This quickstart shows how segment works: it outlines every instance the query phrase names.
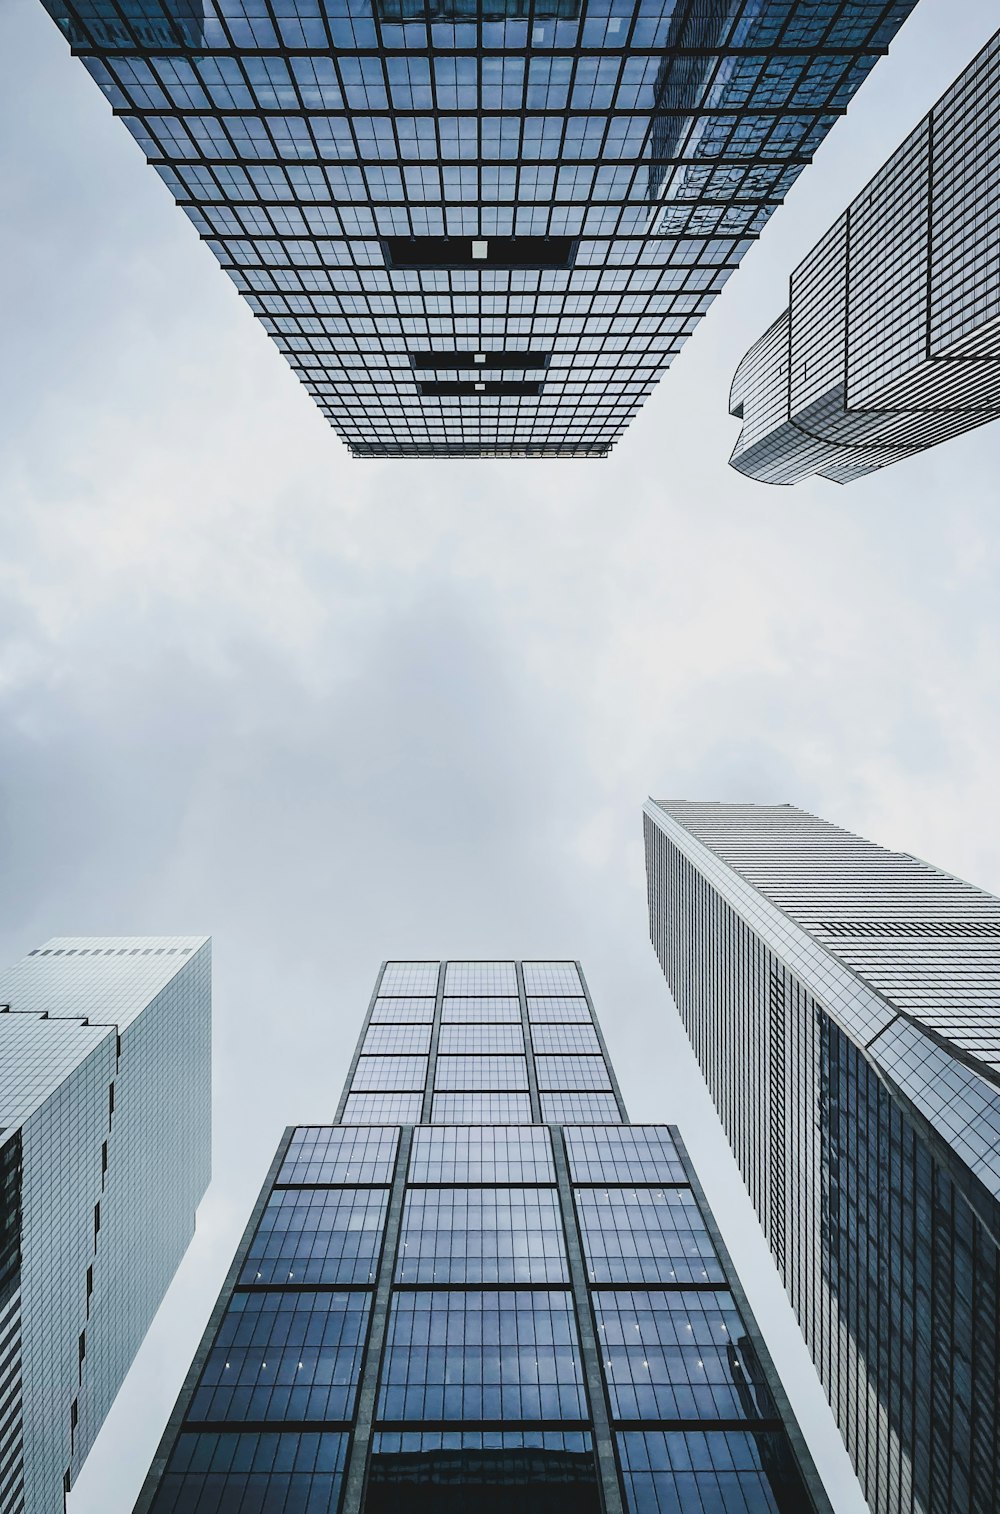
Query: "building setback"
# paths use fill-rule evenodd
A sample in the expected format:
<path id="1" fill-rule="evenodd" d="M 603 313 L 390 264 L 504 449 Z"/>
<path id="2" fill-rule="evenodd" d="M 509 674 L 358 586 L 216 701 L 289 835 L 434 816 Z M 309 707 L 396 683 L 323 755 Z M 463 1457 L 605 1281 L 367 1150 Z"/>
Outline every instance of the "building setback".
<path id="1" fill-rule="evenodd" d="M 730 462 L 738 471 L 766 482 L 790 485 L 814 474 L 845 484 L 997 418 L 1000 408 L 1000 32 L 975 59 L 795 271 L 790 281 L 790 306 L 745 355 L 734 378 L 729 409 L 744 425 Z"/>
<path id="2" fill-rule="evenodd" d="M 881 1514 L 992 1514 L 1000 1505 L 1000 1441 L 997 1398 L 1000 1345 L 1000 900 L 909 855 L 887 851 L 791 806 L 649 802 L 644 811 L 652 941 L 729 1138 L 870 1505 Z"/>
<path id="3" fill-rule="evenodd" d="M 196 1207 L 209 1181 L 211 1149 L 211 945 L 205 937 L 60 937 L 35 950 L 0 978 L 0 1514 L 63 1514 L 65 1496 L 88 1453 L 193 1233 Z"/>
<path id="4" fill-rule="evenodd" d="M 48 9 L 195 227 L 348 447 L 357 456 L 604 456 L 613 445 L 914 6 L 909 0 L 480 0 L 179 0 L 45 0 Z"/>
<path id="5" fill-rule="evenodd" d="M 829 1508 L 676 1131 L 629 1124 L 579 967 L 573 962 L 421 962 L 383 964 L 334 1124 L 286 1131 L 136 1508 L 143 1514 L 241 1514 L 271 1508 L 316 1514 L 621 1514 L 663 1510 L 797 1514 Z"/>

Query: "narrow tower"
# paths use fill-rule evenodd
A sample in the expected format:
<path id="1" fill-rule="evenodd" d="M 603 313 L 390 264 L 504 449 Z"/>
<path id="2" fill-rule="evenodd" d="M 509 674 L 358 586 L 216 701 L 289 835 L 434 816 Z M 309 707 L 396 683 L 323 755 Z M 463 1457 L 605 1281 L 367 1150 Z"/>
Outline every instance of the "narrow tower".
<path id="1" fill-rule="evenodd" d="M 205 937 L 62 937 L 48 941 L 0 978 L 0 1514 L 63 1514 L 64 1497 L 88 1453 L 193 1234 L 196 1209 L 211 1176 L 211 945 Z"/>
<path id="2" fill-rule="evenodd" d="M 334 1124 L 287 1129 L 137 1505 L 142 1514 L 203 1514 L 224 1509 L 293 1509 L 301 1514 L 619 1514 L 650 1510 L 826 1511 L 827 1503 L 676 1131 L 666 1126 L 630 1126 L 581 973 L 574 962 L 388 962 L 381 970 Z"/>
<path id="3" fill-rule="evenodd" d="M 1000 1505 L 1000 1433 L 997 1406 L 1000 1342 L 1000 900 L 911 856 L 885 850 L 792 806 L 649 802 L 644 813 L 652 942 L 708 1083 L 870 1505 L 881 1514 L 992 1514 Z"/>

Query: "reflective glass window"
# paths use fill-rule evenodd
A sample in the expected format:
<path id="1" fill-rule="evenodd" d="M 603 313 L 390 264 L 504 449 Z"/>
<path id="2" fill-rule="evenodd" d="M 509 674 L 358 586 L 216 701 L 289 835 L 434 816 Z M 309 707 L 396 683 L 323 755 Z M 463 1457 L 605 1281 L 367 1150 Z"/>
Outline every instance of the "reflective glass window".
<path id="1" fill-rule="evenodd" d="M 436 995 L 438 978 L 438 963 L 423 963 L 391 962 L 386 965 L 379 987 L 379 997 L 398 995 L 405 997 L 429 995 Z"/>
<path id="2" fill-rule="evenodd" d="M 180 1434 L 153 1504 L 155 1514 L 240 1514 L 267 1509 L 295 1510 L 297 1514 L 327 1514 L 338 1506 L 348 1440 L 347 1432 L 254 1432 L 212 1431 Z"/>
<path id="3" fill-rule="evenodd" d="M 585 1419 L 587 1414 L 578 1341 L 570 1296 L 567 1292 L 541 1291 L 509 1292 L 427 1291 L 394 1293 L 391 1306 L 378 1415 L 383 1420 L 460 1420 Z"/>
<path id="4" fill-rule="evenodd" d="M 532 1030 L 531 1036 L 533 1048 L 536 1053 L 578 1053 L 588 1055 L 603 1055 L 599 1039 L 593 1025 L 553 1024 L 537 1024 Z"/>
<path id="5" fill-rule="evenodd" d="M 602 1056 L 537 1056 L 535 1066 L 539 1090 L 611 1090 L 610 1074 Z"/>
<path id="6" fill-rule="evenodd" d="M 528 1086 L 526 1058 L 514 1056 L 439 1056 L 436 1061 L 435 1078 L 435 1089 L 454 1090 L 526 1090 Z"/>
<path id="7" fill-rule="evenodd" d="M 744 1326 L 730 1294 L 726 1292 L 596 1292 L 592 1295 L 613 1416 L 618 1419 L 736 1419 L 769 1417 L 775 1410 L 769 1394 L 759 1403 L 755 1382 L 755 1358 L 744 1359 L 740 1352 Z"/>
<path id="8" fill-rule="evenodd" d="M 693 1195 L 688 1189 L 609 1188 L 605 1189 L 575 1189 L 574 1197 L 583 1235 L 588 1274 L 592 1282 L 638 1283 L 647 1282 L 726 1282 L 723 1272 Z"/>
<path id="9" fill-rule="evenodd" d="M 668 1128 L 660 1126 L 624 1125 L 610 1129 L 603 1127 L 577 1127 L 565 1132 L 571 1176 L 574 1181 L 604 1183 L 625 1183 L 688 1182 L 687 1175 Z"/>
<path id="10" fill-rule="evenodd" d="M 533 1023 L 564 1023 L 569 1022 L 592 1023 L 590 1006 L 584 997 L 547 996 L 527 996 L 528 1019 Z"/>
<path id="11" fill-rule="evenodd" d="M 451 1124 L 463 1122 L 474 1124 L 528 1122 L 532 1119 L 530 1100 L 528 1093 L 473 1092 L 469 1093 L 434 1093 L 432 1107 L 432 1122 Z"/>
<path id="12" fill-rule="evenodd" d="M 387 1090 L 412 1091 L 423 1088 L 426 1080 L 428 1063 L 427 1057 L 409 1056 L 359 1057 L 351 1085 L 353 1091 L 370 1091 Z"/>
<path id="13" fill-rule="evenodd" d="M 414 1131 L 409 1173 L 409 1182 L 481 1182 L 485 1183 L 554 1182 L 555 1176 L 548 1130 L 540 1126 L 461 1126 L 422 1127 Z"/>
<path id="14" fill-rule="evenodd" d="M 600 1506 L 592 1439 L 588 1432 L 521 1429 L 500 1431 L 448 1431 L 376 1432 L 373 1441 L 364 1514 L 465 1514 L 510 1514 L 513 1508 L 520 1514 L 599 1514 Z"/>
<path id="15" fill-rule="evenodd" d="M 630 1514 L 785 1514 L 794 1509 L 808 1509 L 811 1505 L 784 1432 L 711 1431 L 649 1431 L 621 1431 L 616 1436 Z"/>
<path id="16" fill-rule="evenodd" d="M 372 1009 L 371 1024 L 410 1023 L 430 1024 L 433 1022 L 436 1002 L 434 998 L 379 997 Z"/>
<path id="17" fill-rule="evenodd" d="M 394 1129 L 347 1130 L 338 1126 L 300 1127 L 295 1129 L 277 1183 L 387 1183 L 391 1181 L 398 1141 L 398 1131 Z"/>
<path id="18" fill-rule="evenodd" d="M 616 1098 L 612 1093 L 542 1092 L 540 1098 L 542 1119 L 548 1123 L 563 1124 L 606 1122 L 611 1123 L 621 1122 L 622 1117 Z"/>
<path id="19" fill-rule="evenodd" d="M 559 1283 L 567 1280 L 562 1222 L 555 1188 L 452 1187 L 411 1189 L 406 1197 L 396 1271 L 397 1283 Z"/>
<path id="20" fill-rule="evenodd" d="M 432 1029 L 431 1025 L 415 1024 L 383 1025 L 371 1025 L 362 1044 L 362 1055 L 383 1055 L 387 1054 L 404 1055 L 414 1054 L 421 1055 L 429 1053 Z"/>
<path id="21" fill-rule="evenodd" d="M 571 962 L 524 962 L 523 967 L 525 990 L 527 994 L 547 996 L 552 995 L 583 995 L 583 989 L 579 974 L 575 964 Z"/>
<path id="22" fill-rule="evenodd" d="M 517 995 L 518 987 L 514 962 L 449 962 L 446 969 L 445 990 L 446 995 Z"/>
<path id="23" fill-rule="evenodd" d="M 388 1190 L 359 1188 L 331 1190 L 277 1190 L 271 1195 L 240 1276 L 240 1283 L 368 1283 L 374 1280 L 384 1224 Z"/>
<path id="24" fill-rule="evenodd" d="M 422 1105 L 422 1093 L 388 1093 L 384 1094 L 350 1094 L 346 1100 L 342 1119 L 344 1124 L 353 1125 L 381 1124 L 388 1122 L 411 1124 L 420 1120 Z"/>
<path id="25" fill-rule="evenodd" d="M 519 999 L 509 997 L 485 997 L 473 998 L 445 997 L 442 1006 L 442 1024 L 481 1023 L 495 1023 L 520 1024 L 521 1016 Z"/>
<path id="26" fill-rule="evenodd" d="M 191 1405 L 189 1417 L 195 1421 L 346 1420 L 353 1414 L 363 1346 L 371 1304 L 371 1293 L 303 1292 L 291 1291 L 235 1292 L 220 1326 Z"/>
<path id="27" fill-rule="evenodd" d="M 457 1025 L 442 1025 L 438 1046 L 439 1054 L 483 1054 L 500 1053 L 523 1054 L 525 1049 L 521 1024 L 461 1024 Z"/>

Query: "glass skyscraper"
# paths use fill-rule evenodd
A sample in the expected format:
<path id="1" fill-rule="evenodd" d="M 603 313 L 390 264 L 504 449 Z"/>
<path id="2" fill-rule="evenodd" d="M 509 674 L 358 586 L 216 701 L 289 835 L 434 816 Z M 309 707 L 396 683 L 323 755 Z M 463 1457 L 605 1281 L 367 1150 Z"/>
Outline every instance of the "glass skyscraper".
<path id="1" fill-rule="evenodd" d="M 604 456 L 613 445 L 913 7 L 915 0 L 280 0 L 45 0 L 48 9 L 195 227 L 355 456 Z"/>
<path id="2" fill-rule="evenodd" d="M 63 1514 L 66 1495 L 99 1430 L 193 1234 L 196 1208 L 209 1181 L 211 1154 L 211 944 L 203 937 L 63 937 L 50 940 L 0 977 L 0 1514 Z"/>
<path id="3" fill-rule="evenodd" d="M 137 1514 L 360 1514 L 718 1514 L 797 1514 L 829 1508 L 676 1130 L 629 1124 L 579 967 L 571 961 L 396 962 L 382 965 L 334 1124 L 286 1130 L 137 1506 Z"/>
<path id="4" fill-rule="evenodd" d="M 792 806 L 649 802 L 644 809 L 651 937 L 872 1509 L 881 1514 L 994 1514 L 1000 1503 L 998 1392 L 1000 1285 L 1000 900 L 910 855 L 887 851 Z"/>
<path id="5" fill-rule="evenodd" d="M 744 425 L 730 462 L 739 471 L 766 482 L 789 485 L 815 474 L 844 484 L 1000 416 L 1000 204 L 997 163 L 1000 158 L 1000 36 L 998 32 L 792 274 L 789 307 L 744 356 L 733 381 L 730 408 Z"/>

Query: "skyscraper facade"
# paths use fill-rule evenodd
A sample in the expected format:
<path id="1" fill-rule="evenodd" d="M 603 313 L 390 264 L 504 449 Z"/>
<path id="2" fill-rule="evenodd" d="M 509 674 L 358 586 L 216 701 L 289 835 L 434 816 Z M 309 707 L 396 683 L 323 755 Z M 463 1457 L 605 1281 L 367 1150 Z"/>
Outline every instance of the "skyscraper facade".
<path id="1" fill-rule="evenodd" d="M 652 941 L 718 1109 L 872 1509 L 882 1514 L 989 1514 L 1000 1505 L 1000 1420 L 997 1413 L 1000 1307 L 1000 900 L 914 857 L 883 849 L 792 806 L 649 802 L 644 813 Z"/>
<path id="2" fill-rule="evenodd" d="M 196 1207 L 210 1179 L 211 1013 L 211 944 L 203 937 L 61 937 L 48 941 L 0 978 L 0 1514 L 63 1514 L 65 1500 L 193 1233 Z"/>
<path id="3" fill-rule="evenodd" d="M 744 424 L 730 462 L 740 472 L 769 483 L 792 484 L 814 474 L 842 483 L 854 480 L 1000 416 L 1000 40 L 998 32 L 792 274 L 789 307 L 745 355 L 734 378 L 729 408 Z"/>
<path id="4" fill-rule="evenodd" d="M 345 443 L 358 456 L 603 456 L 614 444 L 914 5 L 913 0 L 455 0 L 45 0 L 48 9 L 195 227 Z"/>
<path id="5" fill-rule="evenodd" d="M 576 962 L 417 962 L 383 964 L 334 1124 L 287 1129 L 136 1508 L 143 1514 L 241 1514 L 270 1509 L 309 1514 L 625 1514 L 767 1514 L 829 1508 L 677 1134 L 667 1126 L 631 1126 Z"/>

